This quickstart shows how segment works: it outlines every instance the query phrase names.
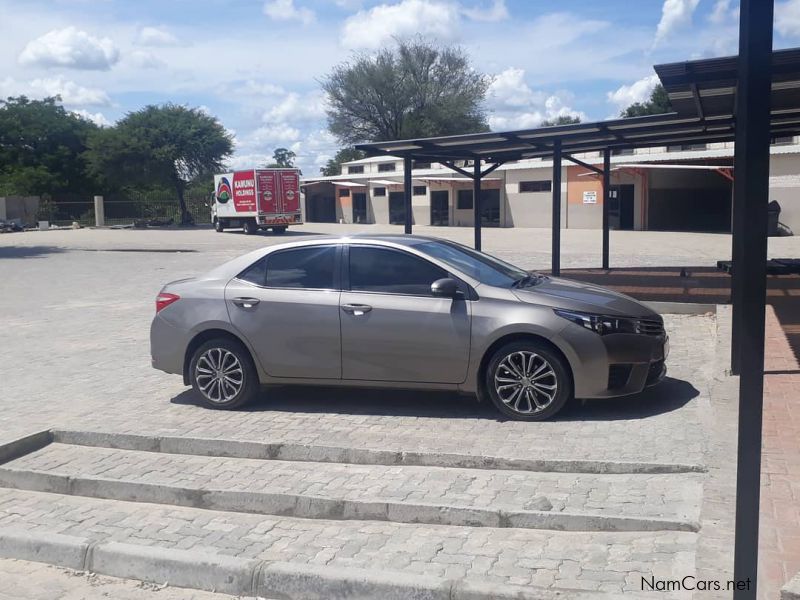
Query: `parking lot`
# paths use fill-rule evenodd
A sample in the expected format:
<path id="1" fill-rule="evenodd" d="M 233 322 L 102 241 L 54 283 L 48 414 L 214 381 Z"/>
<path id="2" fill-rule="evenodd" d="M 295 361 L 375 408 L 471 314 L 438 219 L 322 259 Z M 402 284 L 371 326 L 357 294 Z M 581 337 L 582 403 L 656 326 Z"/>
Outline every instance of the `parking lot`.
<path id="1" fill-rule="evenodd" d="M 339 569 L 351 568 L 367 574 L 401 574 L 496 585 L 608 592 L 642 592 L 641 577 L 678 578 L 690 573 L 729 579 L 732 563 L 733 469 L 736 386 L 724 373 L 728 354 L 729 311 L 664 316 L 671 339 L 668 379 L 660 386 L 633 397 L 573 404 L 552 422 L 528 423 L 501 421 L 492 408 L 455 394 L 319 388 L 272 388 L 255 404 L 234 412 L 215 412 L 199 407 L 180 379 L 150 368 L 148 330 L 160 284 L 202 272 L 251 249 L 303 235 L 358 230 L 358 226 L 307 224 L 281 236 L 216 233 L 209 229 L 167 231 L 93 230 L 30 232 L 0 236 L 0 309 L 3 315 L 3 342 L 0 346 L 0 443 L 45 429 L 111 434 L 93 446 L 61 440 L 5 466 L 71 480 L 98 479 L 149 485 L 154 494 L 137 503 L 123 494 L 53 493 L 17 479 L 0 488 L 0 527 L 146 546 Z M 709 266 L 730 256 L 730 236 L 649 232 L 612 232 L 612 266 Z M 165 488 L 289 494 L 327 499 L 344 508 L 344 514 L 310 515 L 295 507 L 280 514 L 180 502 Z M 527 268 L 548 268 L 550 237 L 545 229 L 484 230 L 484 250 Z M 461 511 L 536 511 L 539 521 L 484 526 L 416 518 L 401 509 L 419 505 L 446 509 L 455 520 Z M 600 260 L 600 232 L 568 230 L 563 233 L 563 267 L 598 267 Z M 220 440 L 218 451 L 157 454 L 123 446 L 138 436 Z M 307 457 L 259 461 L 225 445 L 228 441 L 273 444 L 287 451 L 307 452 Z M 382 520 L 349 518 L 346 511 L 369 501 L 399 504 L 393 517 Z M 524 465 L 516 470 L 481 468 L 452 462 L 464 456 Z M 419 227 L 414 231 L 470 242 L 471 229 Z M 772 255 L 799 255 L 795 238 L 770 239 Z M 422 452 L 431 463 L 424 466 L 396 464 L 397 455 Z M 336 457 L 354 449 L 371 458 L 354 462 Z M 525 505 L 540 496 L 547 498 L 549 518 L 542 517 L 542 505 Z M 370 225 L 361 231 L 394 231 L 398 228 Z"/>

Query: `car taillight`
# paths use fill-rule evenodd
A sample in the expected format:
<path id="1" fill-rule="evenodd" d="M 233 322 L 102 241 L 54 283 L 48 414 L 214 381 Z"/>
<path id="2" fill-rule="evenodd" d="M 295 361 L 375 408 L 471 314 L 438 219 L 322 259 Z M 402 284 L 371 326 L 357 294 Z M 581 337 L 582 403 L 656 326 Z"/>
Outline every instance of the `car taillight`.
<path id="1" fill-rule="evenodd" d="M 172 293 L 161 292 L 156 298 L 156 314 L 171 304 L 175 302 L 180 299 L 180 296 Z"/>

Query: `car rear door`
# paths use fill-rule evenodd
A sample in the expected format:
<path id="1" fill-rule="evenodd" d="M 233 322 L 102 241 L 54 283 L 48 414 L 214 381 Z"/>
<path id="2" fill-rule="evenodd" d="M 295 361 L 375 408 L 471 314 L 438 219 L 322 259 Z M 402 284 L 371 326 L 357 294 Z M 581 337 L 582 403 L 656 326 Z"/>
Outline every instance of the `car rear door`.
<path id="1" fill-rule="evenodd" d="M 447 272 L 431 262 L 409 252 L 395 248 L 353 244 L 345 248 L 344 257 L 346 280 L 340 299 L 342 342 L 342 378 L 351 380 L 444 383 L 462 383 L 466 378 L 470 348 L 470 303 L 464 299 L 433 297 L 430 292 L 431 282 L 448 276 Z"/>
<path id="2" fill-rule="evenodd" d="M 328 244 L 298 247 L 272 252 L 228 283 L 225 292 L 226 302 L 231 322 L 246 338 L 256 353 L 256 359 L 270 376 L 277 377 L 328 379 L 339 379 L 341 374 L 340 307 L 339 272 L 341 246 Z"/>

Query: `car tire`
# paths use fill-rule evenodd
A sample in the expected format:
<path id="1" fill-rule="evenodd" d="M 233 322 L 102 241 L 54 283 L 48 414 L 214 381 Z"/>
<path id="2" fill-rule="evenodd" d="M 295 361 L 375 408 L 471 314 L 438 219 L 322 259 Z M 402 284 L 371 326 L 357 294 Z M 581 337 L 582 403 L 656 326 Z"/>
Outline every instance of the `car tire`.
<path id="1" fill-rule="evenodd" d="M 550 418 L 560 411 L 573 395 L 573 384 L 570 369 L 564 358 L 549 346 L 541 342 L 532 340 L 512 342 L 503 346 L 493 353 L 488 363 L 485 375 L 485 386 L 491 401 L 502 414 L 515 420 L 528 421 L 538 421 Z"/>
<path id="2" fill-rule="evenodd" d="M 250 354 L 240 342 L 225 338 L 215 338 L 204 343 L 196 349 L 192 356 L 189 367 L 189 373 L 191 385 L 206 407 L 216 409 L 232 409 L 240 407 L 256 398 L 260 390 L 260 382 Z"/>
<path id="3" fill-rule="evenodd" d="M 256 233 L 259 229 L 255 220 L 246 220 L 243 225 L 243 230 L 246 235 L 251 235 Z"/>
<path id="4" fill-rule="evenodd" d="M 215 231 L 220 232 L 224 232 L 225 228 L 224 224 L 223 223 L 220 219 L 215 219 L 214 222 L 214 227 Z"/>
<path id="5" fill-rule="evenodd" d="M 283 234 L 286 232 L 287 228 L 286 226 L 276 226 L 278 227 L 273 227 L 272 229 L 275 234 Z"/>

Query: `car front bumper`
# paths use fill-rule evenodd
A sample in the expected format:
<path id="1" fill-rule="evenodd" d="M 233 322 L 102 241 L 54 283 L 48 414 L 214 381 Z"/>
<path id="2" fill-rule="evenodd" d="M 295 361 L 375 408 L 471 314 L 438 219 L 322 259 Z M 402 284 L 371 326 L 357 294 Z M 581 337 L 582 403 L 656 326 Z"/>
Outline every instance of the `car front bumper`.
<path id="1" fill-rule="evenodd" d="M 576 398 L 607 398 L 634 394 L 663 380 L 666 375 L 666 362 L 669 352 L 669 337 L 665 334 L 653 336 L 642 334 L 613 334 L 602 336 L 579 325 L 569 324 L 560 334 L 561 339 L 569 346 L 568 359 L 572 367 Z"/>

